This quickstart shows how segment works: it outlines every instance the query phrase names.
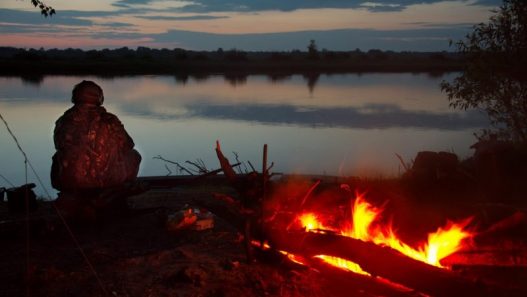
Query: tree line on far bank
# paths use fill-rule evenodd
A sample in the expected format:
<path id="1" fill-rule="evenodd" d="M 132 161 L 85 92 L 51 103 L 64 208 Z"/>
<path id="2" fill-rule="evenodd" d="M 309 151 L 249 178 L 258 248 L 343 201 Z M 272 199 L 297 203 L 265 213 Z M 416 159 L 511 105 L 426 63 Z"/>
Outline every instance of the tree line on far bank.
<path id="1" fill-rule="evenodd" d="M 0 61 L 7 66 L 14 66 L 7 69 L 3 67 L 3 74 L 22 72 L 61 73 L 85 73 L 94 71 L 93 65 L 97 65 L 102 70 L 108 67 L 112 67 L 114 71 L 125 73 L 129 70 L 133 73 L 161 73 L 186 71 L 190 72 L 213 71 L 227 72 L 231 71 L 264 72 L 298 72 L 315 71 L 326 72 L 373 71 L 453 71 L 461 69 L 463 62 L 459 54 L 448 52 L 404 52 L 384 51 L 376 49 L 365 51 L 358 49 L 351 51 L 341 51 L 317 50 L 313 40 L 306 51 L 297 50 L 287 51 L 245 51 L 237 49 L 225 50 L 221 48 L 214 51 L 195 51 L 178 48 L 170 49 L 160 49 L 141 47 L 134 49 L 126 47 L 114 49 L 87 50 L 77 49 L 26 49 L 10 47 L 0 47 Z"/>

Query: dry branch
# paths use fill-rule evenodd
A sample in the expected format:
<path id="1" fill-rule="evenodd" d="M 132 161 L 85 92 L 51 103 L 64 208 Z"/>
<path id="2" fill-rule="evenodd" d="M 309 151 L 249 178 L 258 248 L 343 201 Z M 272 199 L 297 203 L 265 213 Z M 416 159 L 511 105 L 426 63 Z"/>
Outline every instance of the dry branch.
<path id="1" fill-rule="evenodd" d="M 190 175 L 194 175 L 193 173 L 183 166 L 181 165 L 177 162 L 169 160 L 164 158 L 160 155 L 157 156 L 152 158 L 154 159 L 158 159 L 163 161 L 167 163 L 175 164 L 180 172 L 185 172 L 189 174 Z M 165 164 L 165 166 L 170 173 L 168 174 L 172 173 L 171 172 Z"/>

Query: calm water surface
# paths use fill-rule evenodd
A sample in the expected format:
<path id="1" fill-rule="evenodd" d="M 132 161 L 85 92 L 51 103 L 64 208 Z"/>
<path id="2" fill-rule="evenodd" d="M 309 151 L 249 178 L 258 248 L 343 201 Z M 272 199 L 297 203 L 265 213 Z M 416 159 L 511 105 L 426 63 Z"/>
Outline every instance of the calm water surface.
<path id="1" fill-rule="evenodd" d="M 432 76 L 427 74 L 396 73 L 392 74 L 344 74 L 313 77 L 296 76 L 277 78 L 256 75 L 243 78 L 227 78 L 220 76 L 193 78 L 166 76 L 140 76 L 107 78 L 84 76 L 47 76 L 40 80 L 30 80 L 13 77 L 0 77 L 0 112 L 9 123 L 46 186 L 50 190 L 49 171 L 54 150 L 52 136 L 55 121 L 70 105 L 71 91 L 74 85 L 84 79 L 93 80 L 103 88 L 105 95 L 105 107 L 120 118 L 143 157 L 139 175 L 164 175 L 168 173 L 164 163 L 152 158 L 158 155 L 182 163 L 186 160 L 202 159 L 210 170 L 219 167 L 214 150 L 215 140 L 220 139 L 225 154 L 233 161 L 232 152 L 237 152 L 242 161 L 249 160 L 260 169 L 263 143 L 269 144 L 269 159 L 275 163 L 274 172 L 344 175 L 398 175 L 401 169 L 395 152 L 409 161 L 421 150 L 451 150 L 462 157 L 471 154 L 470 146 L 474 141 L 473 132 L 489 125 L 482 113 L 453 111 L 438 86 L 442 79 L 450 80 L 457 75 Z M 16 185 L 24 183 L 24 161 L 3 125 L 0 129 L 0 173 Z M 9 185 L 0 178 L 0 187 Z M 30 173 L 28 181 L 35 182 L 34 176 Z M 172 174 L 178 174 L 177 169 L 171 166 Z"/>

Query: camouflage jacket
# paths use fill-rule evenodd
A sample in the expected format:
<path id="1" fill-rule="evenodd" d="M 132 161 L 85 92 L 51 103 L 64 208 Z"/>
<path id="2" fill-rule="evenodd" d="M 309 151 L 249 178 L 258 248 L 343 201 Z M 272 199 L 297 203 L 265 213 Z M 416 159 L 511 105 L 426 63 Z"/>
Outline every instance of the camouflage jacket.
<path id="1" fill-rule="evenodd" d="M 141 158 L 138 152 L 134 150 L 134 143 L 122 124 L 116 116 L 107 112 L 104 107 L 94 105 L 76 104 L 64 113 L 56 122 L 54 133 L 54 141 L 56 152 L 53 158 L 51 177 L 53 187 L 59 190 L 88 189 L 107 188 L 121 185 L 136 178 Z"/>

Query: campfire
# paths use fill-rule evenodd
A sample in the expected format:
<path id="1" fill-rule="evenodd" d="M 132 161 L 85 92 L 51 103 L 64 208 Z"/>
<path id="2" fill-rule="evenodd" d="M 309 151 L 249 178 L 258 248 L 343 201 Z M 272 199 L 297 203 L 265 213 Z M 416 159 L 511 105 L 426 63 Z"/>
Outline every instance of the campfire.
<path id="1" fill-rule="evenodd" d="M 267 164 L 267 150 L 264 146 L 262 173 L 237 174 L 221 151 L 218 143 L 216 150 L 222 169 L 228 181 L 237 191 L 240 197 L 236 198 L 221 194 L 215 194 L 217 204 L 205 206 L 236 226 L 244 236 L 247 256 L 250 262 L 254 259 L 255 249 L 282 255 L 287 260 L 310 269 L 324 270 L 333 269 L 359 274 L 369 278 L 380 279 L 431 296 L 487 296 L 522 295 L 510 288 L 499 287 L 464 277 L 452 270 L 443 260 L 461 250 L 471 247 L 473 238 L 478 234 L 472 224 L 475 218 L 469 217 L 455 221 L 449 221 L 421 239 L 408 244 L 399 234 L 405 230 L 397 230 L 385 210 L 384 205 L 378 206 L 368 201 L 366 194 L 353 192 L 348 184 L 338 184 L 338 192 L 347 194 L 348 198 L 338 203 L 329 203 L 307 207 L 308 201 L 325 199 L 313 194 L 321 182 L 316 180 L 300 197 L 291 198 L 289 189 L 298 186 L 293 184 L 274 188 Z"/>
<path id="2" fill-rule="evenodd" d="M 332 226 L 325 223 L 330 220 L 323 215 L 311 212 L 307 212 L 298 216 L 296 220 L 306 232 L 331 232 L 344 236 L 389 247 L 413 259 L 438 267 L 442 267 L 440 260 L 450 255 L 463 248 L 466 239 L 470 239 L 473 233 L 465 229 L 472 219 L 469 218 L 457 223 L 453 222 L 448 222 L 446 226 L 438 228 L 435 232 L 429 234 L 427 240 L 422 242 L 417 248 L 415 248 L 403 242 L 397 235 L 391 225 L 375 224 L 382 212 L 382 209 L 375 207 L 365 200 L 364 195 L 357 195 L 351 207 L 352 217 L 336 226 Z M 350 261 L 325 255 L 315 256 L 334 266 L 362 274 L 369 274 L 360 268 L 360 266 Z"/>

